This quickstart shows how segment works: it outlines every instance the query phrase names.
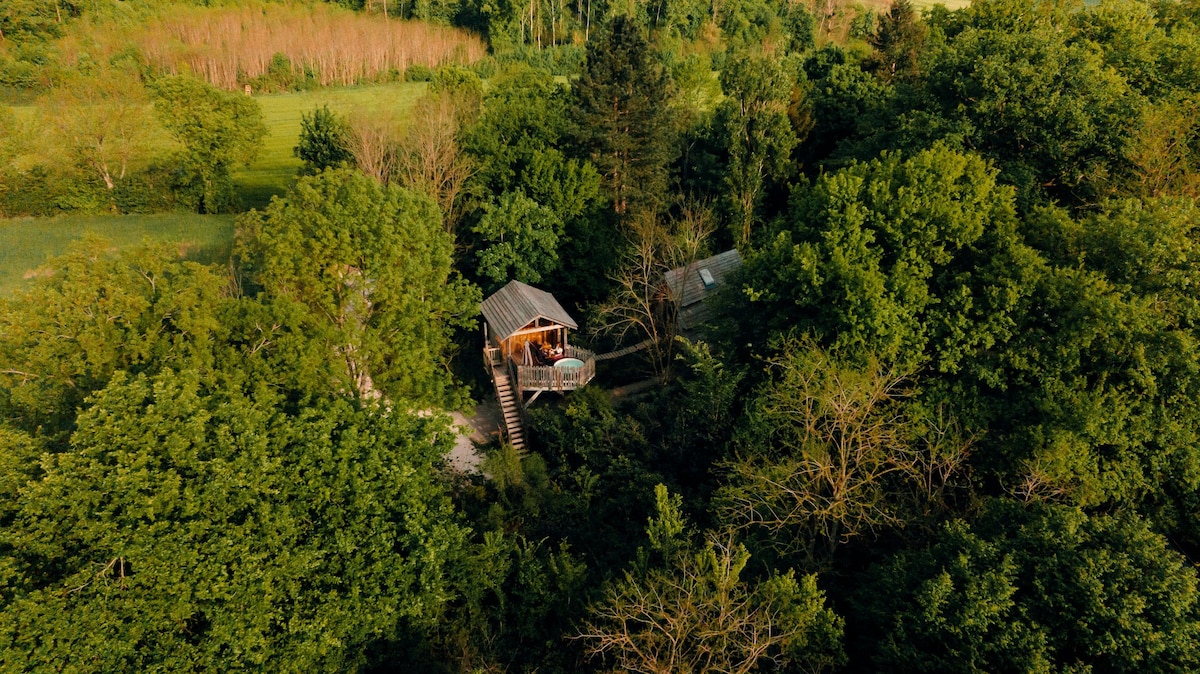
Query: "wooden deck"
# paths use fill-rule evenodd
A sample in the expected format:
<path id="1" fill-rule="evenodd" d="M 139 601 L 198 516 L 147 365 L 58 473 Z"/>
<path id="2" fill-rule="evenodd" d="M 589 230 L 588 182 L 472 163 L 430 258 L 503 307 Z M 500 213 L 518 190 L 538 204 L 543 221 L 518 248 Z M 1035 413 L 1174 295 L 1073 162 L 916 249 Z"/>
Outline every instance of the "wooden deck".
<path id="1" fill-rule="evenodd" d="M 523 413 L 526 402 L 521 395 L 526 392 L 534 392 L 530 402 L 544 391 L 566 392 L 586 385 L 595 375 L 596 354 L 585 349 L 568 346 L 564 353 L 565 358 L 576 358 L 583 362 L 582 367 L 572 368 L 545 366 L 524 366 L 511 359 L 505 363 L 499 348 L 485 347 L 483 354 L 490 371 L 504 420 L 503 429 L 505 439 L 520 452 L 525 446 L 525 438 Z"/>
<path id="2" fill-rule="evenodd" d="M 584 386 L 595 377 L 595 354 L 585 349 L 568 346 L 564 353 L 564 358 L 575 358 L 583 362 L 583 366 L 576 368 L 567 368 L 551 366 L 530 366 L 513 363 L 516 373 L 517 389 L 521 391 L 570 391 Z"/>

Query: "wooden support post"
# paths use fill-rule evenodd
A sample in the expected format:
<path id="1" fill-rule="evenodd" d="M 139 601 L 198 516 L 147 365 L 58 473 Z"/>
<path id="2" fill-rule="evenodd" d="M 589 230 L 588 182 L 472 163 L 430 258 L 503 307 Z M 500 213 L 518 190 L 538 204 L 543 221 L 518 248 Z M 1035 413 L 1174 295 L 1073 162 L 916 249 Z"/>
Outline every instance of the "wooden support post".
<path id="1" fill-rule="evenodd" d="M 540 388 L 539 390 L 535 391 L 531 398 L 527 402 L 523 402 L 523 409 L 528 410 L 530 405 L 535 401 L 542 391 Z"/>

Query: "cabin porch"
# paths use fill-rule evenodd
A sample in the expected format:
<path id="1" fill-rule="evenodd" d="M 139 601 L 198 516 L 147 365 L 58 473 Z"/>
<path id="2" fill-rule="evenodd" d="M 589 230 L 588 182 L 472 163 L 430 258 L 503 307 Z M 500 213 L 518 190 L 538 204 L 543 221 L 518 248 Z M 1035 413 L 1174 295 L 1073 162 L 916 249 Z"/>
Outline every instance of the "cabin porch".
<path id="1" fill-rule="evenodd" d="M 518 360 L 515 353 L 506 359 L 501 348 L 488 346 L 484 350 L 485 361 L 493 368 L 504 367 L 515 380 L 517 390 L 523 392 L 535 392 L 550 391 L 563 392 L 577 389 L 589 383 L 595 377 L 595 353 L 579 347 L 568 345 L 563 348 L 561 356 L 555 356 L 549 361 L 534 359 L 527 363 L 524 358 Z"/>
<path id="2" fill-rule="evenodd" d="M 577 389 L 587 384 L 595 375 L 595 356 L 590 350 L 572 346 L 566 346 L 561 357 L 548 364 L 527 365 L 512 360 L 515 370 L 518 391 L 554 391 L 563 392 Z"/>

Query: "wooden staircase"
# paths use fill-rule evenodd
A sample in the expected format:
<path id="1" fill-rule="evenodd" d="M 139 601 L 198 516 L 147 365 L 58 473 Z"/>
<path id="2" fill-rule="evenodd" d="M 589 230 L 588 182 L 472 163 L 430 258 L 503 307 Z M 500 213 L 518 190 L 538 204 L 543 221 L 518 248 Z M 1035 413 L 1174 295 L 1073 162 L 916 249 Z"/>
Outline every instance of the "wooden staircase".
<path id="1" fill-rule="evenodd" d="M 504 420 L 505 434 L 509 443 L 519 451 L 523 451 L 525 447 L 524 429 L 520 409 L 519 393 L 513 390 L 510 374 L 502 367 L 493 367 L 493 380 L 495 384 L 496 392 Z"/>

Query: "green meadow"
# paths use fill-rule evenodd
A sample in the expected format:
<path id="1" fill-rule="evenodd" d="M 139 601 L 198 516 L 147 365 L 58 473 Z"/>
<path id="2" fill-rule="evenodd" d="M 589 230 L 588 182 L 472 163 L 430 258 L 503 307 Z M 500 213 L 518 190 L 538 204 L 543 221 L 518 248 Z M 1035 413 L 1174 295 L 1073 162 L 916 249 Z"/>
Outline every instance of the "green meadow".
<path id="1" fill-rule="evenodd" d="M 268 133 L 257 159 L 249 166 L 235 171 L 233 176 L 247 208 L 262 208 L 268 204 L 272 196 L 283 194 L 291 184 L 301 163 L 292 153 L 300 135 L 302 115 L 324 104 L 340 114 L 375 114 L 385 111 L 402 121 L 427 88 L 427 83 L 397 82 L 383 84 L 328 88 L 306 91 L 253 96 L 261 106 Z M 168 153 L 172 142 L 165 131 L 159 130 L 150 152 Z M 39 113 L 34 105 L 12 107 L 18 119 L 31 120 Z"/>
<path id="2" fill-rule="evenodd" d="M 235 215 L 198 215 L 184 212 L 149 215 L 64 216 L 52 218 L 26 218 L 0 219 L 0 297 L 8 296 L 42 273 L 47 261 L 68 251 L 72 243 L 89 236 L 97 236 L 107 241 L 115 248 L 126 248 L 149 242 L 163 242 L 178 245 L 181 253 L 192 259 L 207 262 L 228 260 L 232 248 Z"/>
<path id="3" fill-rule="evenodd" d="M 72 243 L 90 235 L 99 236 L 118 248 L 133 246 L 149 241 L 179 244 L 183 252 L 193 259 L 216 261 L 228 259 L 233 241 L 234 215 L 207 216 L 185 213 L 166 213 L 151 215 L 101 215 L 0 219 L 0 295 L 10 294 L 38 275 L 49 258 L 65 253 Z M 293 182 L 301 163 L 293 154 L 301 129 L 301 115 L 323 105 L 342 114 L 375 114 L 386 110 L 401 121 L 427 88 L 427 84 L 404 82 L 254 96 L 262 108 L 269 134 L 258 157 L 250 166 L 236 171 L 234 178 L 247 208 L 264 208 L 273 196 L 283 194 Z M 37 114 L 34 106 L 22 106 L 15 109 L 20 116 L 28 118 Z"/>
<path id="4" fill-rule="evenodd" d="M 402 120 L 426 89 L 427 84 L 404 82 L 255 96 L 262 108 L 265 122 L 269 131 L 259 158 L 247 168 L 235 172 L 233 177 L 247 207 L 262 208 L 268 203 L 271 197 L 285 192 L 292 182 L 301 163 L 293 154 L 301 129 L 301 116 L 319 106 L 328 105 L 330 109 L 343 114 L 372 114 L 386 110 Z"/>
<path id="5" fill-rule="evenodd" d="M 918 9 L 923 10 L 931 8 L 937 5 L 943 5 L 951 10 L 961 9 L 967 7 L 971 4 L 971 0 L 913 0 L 912 5 Z"/>

